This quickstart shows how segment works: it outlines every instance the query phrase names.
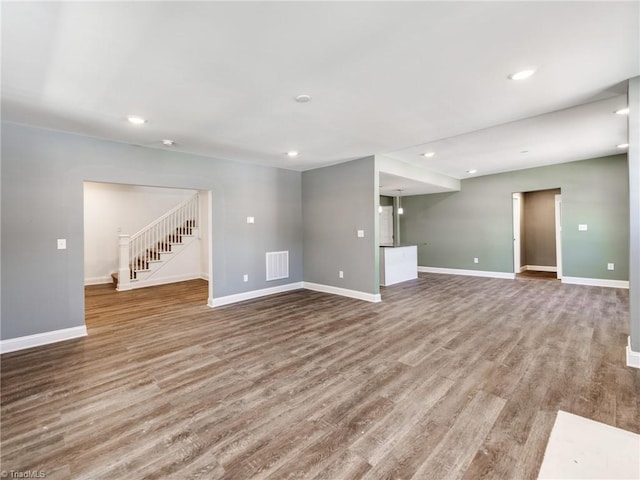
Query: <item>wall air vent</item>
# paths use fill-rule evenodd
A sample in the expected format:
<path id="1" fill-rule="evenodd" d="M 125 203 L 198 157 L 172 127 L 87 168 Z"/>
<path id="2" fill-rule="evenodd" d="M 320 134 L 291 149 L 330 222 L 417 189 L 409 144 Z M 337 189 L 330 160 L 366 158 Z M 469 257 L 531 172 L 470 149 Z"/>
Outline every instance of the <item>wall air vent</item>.
<path id="1" fill-rule="evenodd" d="M 266 281 L 270 281 L 289 277 L 289 251 L 282 251 L 278 252 L 266 252 Z"/>

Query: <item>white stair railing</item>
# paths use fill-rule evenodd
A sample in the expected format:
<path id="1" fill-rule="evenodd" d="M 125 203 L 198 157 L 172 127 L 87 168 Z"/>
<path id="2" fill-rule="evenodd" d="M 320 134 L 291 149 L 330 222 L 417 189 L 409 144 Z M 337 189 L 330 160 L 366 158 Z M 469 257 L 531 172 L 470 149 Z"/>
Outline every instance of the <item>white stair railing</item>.
<path id="1" fill-rule="evenodd" d="M 166 213 L 133 235 L 119 235 L 119 247 L 120 255 L 118 273 L 118 290 L 130 290 L 130 281 L 137 278 L 137 271 L 148 270 L 150 261 L 160 260 L 161 253 L 171 252 L 172 244 L 181 243 L 183 235 L 191 235 L 193 229 L 199 225 L 199 208 L 198 193 Z"/>

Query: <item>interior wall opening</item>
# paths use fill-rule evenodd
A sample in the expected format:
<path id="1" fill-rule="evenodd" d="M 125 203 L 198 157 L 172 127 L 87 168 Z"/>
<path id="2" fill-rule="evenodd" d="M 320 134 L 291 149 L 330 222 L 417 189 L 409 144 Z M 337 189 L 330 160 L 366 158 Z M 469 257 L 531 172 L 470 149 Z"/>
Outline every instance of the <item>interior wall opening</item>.
<path id="1" fill-rule="evenodd" d="M 543 190 L 513 193 L 513 200 L 514 273 L 519 276 L 562 279 L 561 200 L 561 188 Z"/>
<path id="2" fill-rule="evenodd" d="M 200 289 L 208 294 L 201 301 L 205 305 L 212 296 L 211 191 L 152 186 L 90 182 L 84 182 L 84 288 L 101 289 L 112 298 L 116 302 L 117 295 L 129 290 L 165 285 L 163 292 L 170 291 L 171 285 L 186 281 L 201 282 Z"/>

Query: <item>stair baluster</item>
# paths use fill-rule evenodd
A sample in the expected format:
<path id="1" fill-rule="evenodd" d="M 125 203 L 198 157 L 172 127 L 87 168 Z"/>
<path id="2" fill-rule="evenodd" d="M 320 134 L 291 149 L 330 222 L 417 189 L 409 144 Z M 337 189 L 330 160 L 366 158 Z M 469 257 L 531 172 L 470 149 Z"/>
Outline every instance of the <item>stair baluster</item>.
<path id="1" fill-rule="evenodd" d="M 137 279 L 137 272 L 149 269 L 149 262 L 161 260 L 161 253 L 171 252 L 171 243 L 182 243 L 182 235 L 191 235 L 194 227 L 198 227 L 199 219 L 198 215 L 199 201 L 198 193 L 193 196 L 157 219 L 133 235 L 119 235 L 119 248 L 120 254 L 118 270 L 118 283 L 117 290 L 122 291 L 131 289 L 131 281 Z"/>

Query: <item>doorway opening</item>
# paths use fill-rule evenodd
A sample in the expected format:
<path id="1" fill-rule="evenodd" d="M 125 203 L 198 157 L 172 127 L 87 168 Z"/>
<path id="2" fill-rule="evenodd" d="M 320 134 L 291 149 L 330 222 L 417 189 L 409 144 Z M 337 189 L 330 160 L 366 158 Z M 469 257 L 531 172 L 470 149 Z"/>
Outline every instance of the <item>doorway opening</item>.
<path id="1" fill-rule="evenodd" d="M 514 272 L 517 276 L 536 278 L 545 278 L 562 279 L 562 209 L 561 188 L 553 189 L 513 193 L 513 250 Z"/>
<path id="2" fill-rule="evenodd" d="M 379 231 L 380 229 L 379 242 L 380 246 L 392 246 L 394 243 L 394 221 L 393 210 L 394 210 L 392 205 L 386 206 L 379 206 L 379 220 Z"/>
<path id="3" fill-rule="evenodd" d="M 201 292 L 208 292 L 202 299 L 202 303 L 209 304 L 213 297 L 212 268 L 212 191 L 151 186 L 92 182 L 84 182 L 84 199 L 83 204 L 84 254 L 83 263 L 85 294 L 90 290 L 103 291 L 105 302 L 110 298 L 117 303 L 126 290 L 141 290 L 166 306 L 166 300 L 172 298 L 166 291 L 190 281 Z M 139 239 L 135 247 L 126 248 L 131 238 Z M 85 323 L 89 320 L 86 300 L 85 302 Z M 155 292 L 161 284 L 163 293 L 156 296 Z M 121 282 L 119 277 L 124 274 L 126 281 Z"/>

